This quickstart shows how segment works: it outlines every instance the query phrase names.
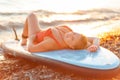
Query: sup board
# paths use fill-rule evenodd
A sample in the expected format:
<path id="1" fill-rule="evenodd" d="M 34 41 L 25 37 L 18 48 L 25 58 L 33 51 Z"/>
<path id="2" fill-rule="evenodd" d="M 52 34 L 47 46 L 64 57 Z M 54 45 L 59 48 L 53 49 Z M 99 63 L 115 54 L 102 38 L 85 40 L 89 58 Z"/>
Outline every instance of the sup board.
<path id="1" fill-rule="evenodd" d="M 7 54 L 11 55 L 15 57 L 20 57 L 31 60 L 32 61 L 40 62 L 40 64 L 43 64 L 49 66 L 53 69 L 56 69 L 63 72 L 67 73 L 71 73 L 79 76 L 82 75 L 90 76 L 90 77 L 94 75 L 99 77 L 101 76 L 105 76 L 105 77 L 113 75 L 117 73 L 119 69 L 120 61 L 118 57 L 113 53 L 107 49 L 104 48 L 100 46 L 100 48 L 95 52 L 90 52 L 86 50 L 68 50 L 64 49 L 62 50 L 58 50 L 46 52 L 38 52 L 32 53 L 26 50 L 25 47 L 26 46 L 21 46 L 18 41 L 14 40 L 10 40 L 3 43 L 2 42 L 2 47 L 5 54 Z"/>

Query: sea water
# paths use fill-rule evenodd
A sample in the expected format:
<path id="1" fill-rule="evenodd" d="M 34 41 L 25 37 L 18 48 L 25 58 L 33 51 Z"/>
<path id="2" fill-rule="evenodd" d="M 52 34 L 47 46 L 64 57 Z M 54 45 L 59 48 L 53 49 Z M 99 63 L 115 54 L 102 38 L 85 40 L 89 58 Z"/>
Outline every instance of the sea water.
<path id="1" fill-rule="evenodd" d="M 0 0 L 0 12 L 15 12 L 26 11 L 39 10 L 43 9 L 41 10 L 46 10 L 58 12 L 70 12 L 78 10 L 86 10 L 96 8 L 120 8 L 120 4 L 119 6 L 120 0 Z"/>
<path id="2" fill-rule="evenodd" d="M 40 20 L 40 23 L 42 27 L 48 26 L 46 27 L 54 26 L 62 24 L 66 24 L 71 27 L 74 31 L 82 33 L 89 35 L 92 35 L 88 32 L 92 32 L 90 33 L 94 34 L 98 32 L 101 31 L 107 31 L 113 28 L 107 27 L 105 27 L 112 24 L 112 23 L 114 24 L 118 23 L 119 21 L 117 22 L 111 23 L 112 19 L 120 16 L 120 4 L 119 6 L 120 0 L 0 0 L 0 31 L 3 27 L 8 26 L 10 21 L 16 24 L 20 23 L 20 25 L 22 24 L 29 12 L 35 11 L 37 13 Z M 8 25 L 3 25 L 6 24 L 8 24 Z M 2 24 L 3 21 L 4 24 Z M 91 33 L 93 32 L 95 32 L 95 33 Z M 90 11 L 91 10 L 93 11 Z M 94 31 L 91 31 L 92 30 Z"/>

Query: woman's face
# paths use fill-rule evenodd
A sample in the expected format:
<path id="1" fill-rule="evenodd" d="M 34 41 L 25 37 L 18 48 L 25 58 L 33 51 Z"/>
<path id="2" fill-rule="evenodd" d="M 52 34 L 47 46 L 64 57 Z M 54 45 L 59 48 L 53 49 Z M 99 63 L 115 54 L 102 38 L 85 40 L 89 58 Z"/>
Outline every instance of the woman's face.
<path id="1" fill-rule="evenodd" d="M 79 35 L 82 35 L 74 32 L 69 32 L 65 34 L 64 39 L 65 42 L 69 47 L 74 48 L 74 45 L 78 44 L 78 43 L 81 38 L 81 36 Z"/>

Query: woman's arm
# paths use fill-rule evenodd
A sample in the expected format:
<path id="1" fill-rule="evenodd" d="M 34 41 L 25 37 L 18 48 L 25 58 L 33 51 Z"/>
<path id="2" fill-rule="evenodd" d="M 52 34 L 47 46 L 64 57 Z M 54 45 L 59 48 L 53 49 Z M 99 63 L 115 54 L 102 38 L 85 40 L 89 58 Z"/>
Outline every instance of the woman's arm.
<path id="1" fill-rule="evenodd" d="M 45 37 L 43 41 L 37 44 L 34 44 L 33 41 L 34 37 L 33 39 L 34 35 L 33 37 L 29 38 L 28 47 L 28 51 L 33 52 L 41 52 L 53 50 L 57 50 L 58 48 L 57 44 L 56 43 L 53 39 L 49 37 Z"/>
<path id="2" fill-rule="evenodd" d="M 100 39 L 96 37 L 88 37 L 88 41 L 90 44 L 87 49 L 88 50 L 91 52 L 93 52 L 98 51 L 96 50 L 100 47 L 99 46 Z"/>
<path id="3" fill-rule="evenodd" d="M 91 43 L 93 44 L 91 45 L 95 45 L 99 47 L 100 39 L 96 37 L 88 37 L 88 41 Z"/>

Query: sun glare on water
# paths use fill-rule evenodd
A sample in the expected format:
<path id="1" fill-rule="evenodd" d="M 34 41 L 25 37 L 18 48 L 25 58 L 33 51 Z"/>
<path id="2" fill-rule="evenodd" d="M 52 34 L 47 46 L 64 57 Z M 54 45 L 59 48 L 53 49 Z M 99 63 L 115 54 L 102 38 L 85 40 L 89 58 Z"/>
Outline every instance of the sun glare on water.
<path id="1" fill-rule="evenodd" d="M 1 7 L 0 11 L 4 11 L 9 12 L 14 11 L 12 12 L 17 11 L 15 12 L 21 11 L 19 12 L 24 11 L 39 10 L 40 10 L 40 9 L 53 11 L 58 12 L 72 12 L 78 10 L 86 10 L 90 9 L 99 8 L 108 7 L 106 8 L 115 7 L 120 7 L 119 5 L 120 1 L 120 0 L 10 0 L 12 1 L 5 0 L 1 0 L 0 3 L 0 7 Z"/>
<path id="2" fill-rule="evenodd" d="M 113 8 L 114 7 L 115 8 L 120 7 L 119 5 L 120 1 L 120 0 L 41 0 L 43 1 L 39 0 L 38 0 L 39 2 L 39 6 L 40 6 L 45 9 L 54 11 L 59 12 L 72 12 L 78 10 L 85 10 L 97 8 Z"/>
<path id="3" fill-rule="evenodd" d="M 94 8 L 96 8 L 100 7 L 104 5 L 103 2 L 103 0 L 55 0 L 57 1 L 53 0 L 55 1 L 47 0 L 43 0 L 45 1 L 41 1 L 43 2 L 40 4 L 43 8 L 44 6 L 44 10 L 45 9 L 58 12 L 72 12 L 78 10 L 86 10 Z M 104 2 L 105 4 L 105 1 Z"/>

